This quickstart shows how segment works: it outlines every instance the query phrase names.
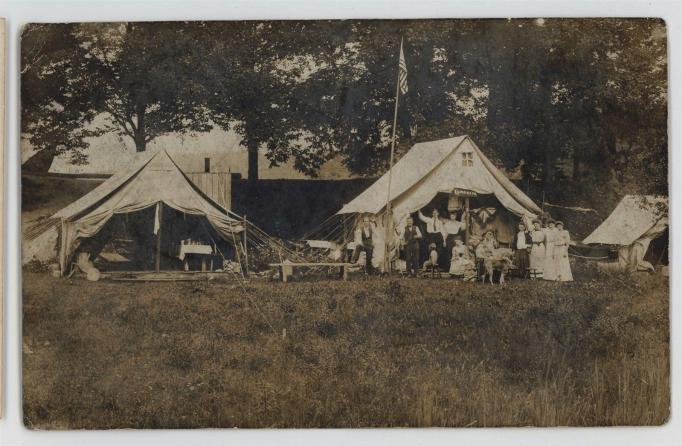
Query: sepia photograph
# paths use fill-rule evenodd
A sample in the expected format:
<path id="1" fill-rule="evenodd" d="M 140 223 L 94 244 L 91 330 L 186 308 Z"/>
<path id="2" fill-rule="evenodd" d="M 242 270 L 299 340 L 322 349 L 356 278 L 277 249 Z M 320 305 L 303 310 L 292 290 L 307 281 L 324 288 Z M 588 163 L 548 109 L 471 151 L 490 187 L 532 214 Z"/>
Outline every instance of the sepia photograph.
<path id="1" fill-rule="evenodd" d="M 23 424 L 31 430 L 253 428 L 660 426 L 670 417 L 668 42 L 666 23 L 660 18 L 534 18 L 501 19 L 293 20 L 29 23 L 20 30 L 22 399 Z"/>

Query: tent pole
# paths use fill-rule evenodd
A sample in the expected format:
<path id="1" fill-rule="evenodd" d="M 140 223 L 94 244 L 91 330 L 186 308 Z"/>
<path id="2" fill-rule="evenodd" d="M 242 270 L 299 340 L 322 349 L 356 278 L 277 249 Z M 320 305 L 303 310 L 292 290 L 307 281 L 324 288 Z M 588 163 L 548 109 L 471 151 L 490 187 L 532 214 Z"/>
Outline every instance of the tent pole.
<path id="1" fill-rule="evenodd" d="M 156 238 L 156 243 L 155 266 L 155 270 L 157 273 L 160 272 L 161 247 L 161 234 L 162 218 L 163 214 L 162 210 L 163 208 L 161 202 L 157 202 L 157 211 L 159 226 Z"/>
<path id="2" fill-rule="evenodd" d="M 466 218 L 465 225 L 466 223 L 465 230 L 465 244 L 467 247 L 469 243 L 470 233 L 471 220 L 469 212 L 470 206 L 470 198 L 466 196 L 465 201 L 465 214 Z"/>
<path id="3" fill-rule="evenodd" d="M 66 223 L 64 218 L 62 216 L 61 220 L 60 247 L 59 255 L 61 274 L 62 277 L 68 274 L 66 262 L 66 248 L 67 250 L 66 241 Z"/>
<path id="4" fill-rule="evenodd" d="M 389 250 L 389 244 L 390 228 L 392 221 L 391 196 L 392 168 L 393 167 L 395 142 L 397 119 L 400 91 L 400 63 L 399 65 L 398 74 L 396 84 L 396 90 L 391 145 L 390 160 L 389 164 L 386 209 L 385 237 L 384 244 L 384 254 L 385 270 L 390 276 L 391 272 L 391 262 Z M 403 38 L 401 36 L 401 43 L 400 50 L 402 55 Z"/>
<path id="5" fill-rule="evenodd" d="M 344 217 L 342 217 L 343 232 L 342 241 L 342 261 L 344 262 L 348 262 L 348 254 L 347 249 L 348 241 L 347 220 L 344 214 Z"/>
<path id="6" fill-rule="evenodd" d="M 244 241 L 244 255 L 245 259 L 244 270 L 245 274 L 248 274 L 248 253 L 247 240 L 248 242 L 247 233 L 247 224 L 246 213 L 243 217 L 243 221 Z"/>

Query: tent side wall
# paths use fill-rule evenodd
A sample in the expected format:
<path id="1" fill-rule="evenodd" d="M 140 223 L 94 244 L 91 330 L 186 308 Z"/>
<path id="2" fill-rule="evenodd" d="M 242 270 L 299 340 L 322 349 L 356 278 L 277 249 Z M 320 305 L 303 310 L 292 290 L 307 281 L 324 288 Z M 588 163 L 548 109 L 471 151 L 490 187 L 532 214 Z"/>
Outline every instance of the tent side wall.
<path id="1" fill-rule="evenodd" d="M 434 151 L 432 157 L 427 157 L 427 169 L 421 168 L 422 175 L 419 179 L 412 178 L 400 184 L 398 190 L 391 193 L 392 201 L 393 223 L 399 232 L 405 224 L 406 218 L 428 205 L 441 193 L 449 194 L 458 189 L 477 195 L 480 207 L 491 206 L 489 197 L 494 197 L 493 203 L 497 210 L 488 222 L 484 219 L 468 226 L 481 233 L 489 229 L 495 230 L 502 242 L 510 242 L 518 219 L 522 219 L 527 225 L 541 212 L 538 206 L 499 171 L 468 137 L 462 137 L 417 145 L 394 166 L 394 177 L 401 177 L 400 173 L 410 168 L 409 162 L 420 162 L 416 154 L 423 155 L 425 150 L 430 148 Z M 383 241 L 387 182 L 383 181 L 383 177 L 341 210 L 340 214 L 355 212 L 359 215 L 372 215 L 378 226 L 376 232 L 382 234 L 381 241 L 375 239 L 375 266 L 383 263 Z M 383 204 L 378 200 L 383 197 Z"/>
<path id="2" fill-rule="evenodd" d="M 61 220 L 60 243 L 60 267 L 64 275 L 70 259 L 77 247 L 77 240 L 95 236 L 105 224 L 116 214 L 131 213 L 143 210 L 161 203 L 182 213 L 204 216 L 215 230 L 224 238 L 229 239 L 234 233 L 243 231 L 241 223 L 230 217 L 227 210 L 223 208 L 199 189 L 180 169 L 166 151 L 160 151 L 143 164 L 133 169 L 126 169 L 125 174 L 117 175 L 116 181 L 109 182 L 107 188 L 97 188 L 54 216 Z"/>
<path id="3" fill-rule="evenodd" d="M 651 242 L 659 237 L 668 230 L 668 220 L 667 213 L 668 201 L 667 197 L 658 196 L 626 195 L 611 213 L 589 236 L 584 239 L 583 243 L 592 245 L 597 244 L 618 247 L 618 267 L 623 270 L 634 272 L 654 269 L 653 265 L 644 259 L 649 249 Z"/>

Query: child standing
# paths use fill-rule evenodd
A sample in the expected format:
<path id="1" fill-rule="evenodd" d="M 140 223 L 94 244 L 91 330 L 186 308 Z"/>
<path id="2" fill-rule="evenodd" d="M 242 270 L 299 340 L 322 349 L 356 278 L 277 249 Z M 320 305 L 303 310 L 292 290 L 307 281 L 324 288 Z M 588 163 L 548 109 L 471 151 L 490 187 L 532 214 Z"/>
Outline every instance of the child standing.
<path id="1" fill-rule="evenodd" d="M 430 268 L 432 272 L 437 268 L 439 264 L 438 251 L 437 247 L 435 243 L 431 243 L 429 246 L 429 255 L 428 260 L 424 261 L 423 268 L 427 272 Z"/>

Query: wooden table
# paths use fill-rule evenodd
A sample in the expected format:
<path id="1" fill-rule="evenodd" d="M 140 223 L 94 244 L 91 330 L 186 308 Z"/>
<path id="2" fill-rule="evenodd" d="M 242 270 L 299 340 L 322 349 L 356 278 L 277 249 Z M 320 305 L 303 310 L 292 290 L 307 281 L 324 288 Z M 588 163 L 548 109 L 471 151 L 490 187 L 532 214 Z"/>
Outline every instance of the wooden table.
<path id="1" fill-rule="evenodd" d="M 210 270 L 213 270 L 213 262 L 212 258 L 213 254 L 213 249 L 210 245 L 199 244 L 195 245 L 179 245 L 179 248 L 177 257 L 183 262 L 184 270 L 189 271 L 188 256 L 196 256 L 200 257 L 201 263 L 201 271 L 206 271 L 206 260 L 210 258 Z"/>
<path id="2" fill-rule="evenodd" d="M 349 263 L 329 262 L 316 263 L 312 262 L 307 263 L 303 262 L 295 263 L 290 263 L 277 263 L 269 264 L 270 267 L 277 267 L 279 270 L 280 277 L 283 283 L 288 282 L 288 277 L 293 273 L 293 269 L 297 267 L 315 267 L 319 266 L 334 267 L 339 267 L 343 280 L 348 280 L 348 268 L 353 264 Z"/>

